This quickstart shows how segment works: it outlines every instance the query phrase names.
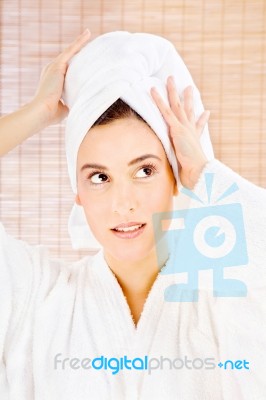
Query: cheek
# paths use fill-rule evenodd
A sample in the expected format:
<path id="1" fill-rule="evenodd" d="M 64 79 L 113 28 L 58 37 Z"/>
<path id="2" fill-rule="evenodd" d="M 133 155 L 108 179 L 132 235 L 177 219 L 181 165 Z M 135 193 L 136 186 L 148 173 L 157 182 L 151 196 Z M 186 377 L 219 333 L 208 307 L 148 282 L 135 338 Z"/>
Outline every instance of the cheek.
<path id="1" fill-rule="evenodd" d="M 154 209 L 154 208 L 160 211 L 168 210 L 172 206 L 174 193 L 173 188 L 173 184 L 167 181 L 167 180 L 163 180 L 153 189 L 155 190 L 151 190 L 149 198 L 147 200 L 149 205 Z"/>
<path id="2" fill-rule="evenodd" d="M 102 221 L 106 216 L 106 212 L 107 212 L 106 208 L 105 203 L 100 202 L 99 200 L 92 197 L 93 198 L 86 198 L 86 200 L 83 204 L 84 211 L 86 215 L 87 219 L 95 223 L 98 221 L 99 225 Z"/>
<path id="3" fill-rule="evenodd" d="M 105 208 L 101 206 L 101 205 L 94 201 L 88 201 L 88 198 L 86 202 L 83 206 L 86 218 L 87 223 L 96 239 L 103 245 L 106 243 L 106 229 L 108 226 L 107 219 L 108 221 L 108 212 L 106 212 Z"/>
<path id="4" fill-rule="evenodd" d="M 92 193 L 85 188 L 79 187 L 78 190 L 80 202 L 86 216 L 87 222 L 93 230 L 97 229 L 102 223 L 102 221 L 105 217 L 105 208 L 103 203 L 102 205 L 99 200 L 99 196 L 98 196 L 94 193 Z"/>

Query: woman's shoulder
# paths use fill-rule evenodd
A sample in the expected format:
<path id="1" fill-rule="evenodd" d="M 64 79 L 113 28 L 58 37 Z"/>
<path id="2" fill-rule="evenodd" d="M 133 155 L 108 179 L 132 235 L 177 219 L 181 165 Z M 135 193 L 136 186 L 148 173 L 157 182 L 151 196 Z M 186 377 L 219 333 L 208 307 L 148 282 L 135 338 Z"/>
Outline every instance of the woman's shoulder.
<path id="1" fill-rule="evenodd" d="M 7 275 L 21 287 L 23 281 L 32 281 L 32 276 L 35 276 L 34 280 L 37 282 L 38 278 L 43 279 L 48 275 L 55 278 L 60 273 L 66 276 L 71 275 L 75 275 L 85 267 L 89 267 L 93 264 L 95 256 L 91 255 L 86 256 L 76 261 L 69 261 L 51 256 L 50 252 L 48 247 L 43 245 L 32 245 L 9 234 L 3 224 L 0 221 L 0 270 L 4 271 L 5 269 Z"/>
<path id="2" fill-rule="evenodd" d="M 32 245 L 9 234 L 2 223 L 0 223 L 0 291 L 5 292 L 5 298 L 10 300 L 17 310 L 21 306 L 36 299 L 39 293 L 41 288 L 45 286 L 47 291 L 55 285 L 59 277 L 63 273 L 67 273 L 67 264 L 63 261 L 50 258 L 49 248 L 42 245 Z"/>
<path id="3" fill-rule="evenodd" d="M 255 195 L 259 194 L 259 201 L 261 197 L 266 198 L 266 189 L 262 187 L 256 185 L 236 172 L 231 168 L 223 162 L 215 158 L 209 160 L 202 171 L 197 183 L 195 186 L 194 191 L 201 191 L 202 189 L 206 189 L 219 191 L 223 194 L 228 188 L 228 184 L 234 185 L 230 193 L 228 191 L 227 195 L 239 190 L 240 196 L 242 192 L 249 197 L 254 198 L 254 193 Z"/>
<path id="4" fill-rule="evenodd" d="M 230 226 L 235 228 L 238 233 L 242 231 L 242 236 L 246 238 L 249 249 L 253 259 L 258 261 L 265 271 L 263 259 L 264 260 L 266 256 L 266 189 L 258 186 L 246 179 L 222 162 L 216 159 L 212 159 L 206 165 L 201 174 L 197 183 L 194 188 L 193 193 L 196 197 L 192 200 L 194 206 L 209 209 L 208 215 L 219 215 L 220 221 L 222 216 L 224 220 L 228 220 Z M 202 200 L 200 204 L 198 200 Z"/>
<path id="5" fill-rule="evenodd" d="M 51 256 L 49 248 L 43 245 L 32 245 L 9 234 L 3 224 L 0 221 L 0 269 L 7 269 L 10 275 L 15 275 L 18 281 L 27 274 L 44 274 L 45 271 L 52 270 L 55 274 L 62 270 L 66 274 L 75 274 L 85 267 L 92 267 L 95 260 L 99 255 L 90 254 L 76 261 L 69 261 Z"/>
<path id="6" fill-rule="evenodd" d="M 20 240 L 7 233 L 7 229 L 0 222 L 0 331 L 0 359 L 5 347 L 6 338 L 12 338 L 13 336 L 23 324 L 27 324 L 31 325 L 35 311 L 40 309 L 44 304 L 52 302 L 53 305 L 57 304 L 62 301 L 62 298 L 67 299 L 77 292 L 82 287 L 81 283 L 89 278 L 86 271 L 93 264 L 94 256 L 89 256 L 85 257 L 75 262 L 68 262 L 51 256 L 48 248 L 40 245 L 32 245 L 22 240 Z"/>
<path id="7" fill-rule="evenodd" d="M 44 250 L 39 246 L 32 246 L 22 240 L 16 238 L 9 234 L 2 223 L 0 223 L 0 258 L 1 262 L 0 264 L 1 272 L 6 274 L 6 280 L 9 278 L 12 282 L 12 283 L 16 282 L 20 287 L 27 276 L 31 271 L 34 265 L 38 266 L 40 262 L 44 257 Z M 37 262 L 37 258 L 39 259 L 39 263 Z"/>
<path id="8" fill-rule="evenodd" d="M 192 204 L 196 206 L 214 206 L 237 203 L 241 204 L 244 213 L 247 218 L 251 216 L 257 220 L 260 227 L 266 227 L 266 210 L 265 206 L 266 196 L 266 189 L 256 185 L 245 178 L 217 159 L 213 159 L 208 161 L 201 173 L 197 182 L 193 190 L 192 191 L 182 188 L 181 191 L 186 197 L 190 197 L 192 200 Z"/>

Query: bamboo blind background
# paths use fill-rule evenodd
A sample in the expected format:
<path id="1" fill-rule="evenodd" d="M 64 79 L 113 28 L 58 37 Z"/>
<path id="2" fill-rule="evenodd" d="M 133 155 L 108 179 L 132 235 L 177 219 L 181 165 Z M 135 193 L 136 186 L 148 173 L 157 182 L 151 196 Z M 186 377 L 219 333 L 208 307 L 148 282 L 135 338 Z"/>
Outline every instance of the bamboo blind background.
<path id="1" fill-rule="evenodd" d="M 104 0 L 1 0 L 0 19 L 1 31 L 0 113 L 5 114 L 13 111 L 30 100 L 34 94 L 42 67 L 54 57 L 86 27 L 90 28 L 94 37 L 102 33 L 114 30 L 142 31 L 162 35 L 173 42 L 188 66 L 201 93 L 206 108 L 211 110 L 210 130 L 216 157 L 255 184 L 266 187 L 266 85 L 265 81 L 266 65 L 266 0 L 260 0 L 129 0 L 120 1 Z M 30 139 L 1 159 L 0 164 L 0 218 L 9 233 L 32 244 L 40 243 L 49 246 L 51 254 L 69 261 L 78 258 L 87 252 L 76 252 L 71 249 L 67 231 L 67 220 L 73 199 L 67 174 L 64 152 L 64 124 L 50 127 Z"/>

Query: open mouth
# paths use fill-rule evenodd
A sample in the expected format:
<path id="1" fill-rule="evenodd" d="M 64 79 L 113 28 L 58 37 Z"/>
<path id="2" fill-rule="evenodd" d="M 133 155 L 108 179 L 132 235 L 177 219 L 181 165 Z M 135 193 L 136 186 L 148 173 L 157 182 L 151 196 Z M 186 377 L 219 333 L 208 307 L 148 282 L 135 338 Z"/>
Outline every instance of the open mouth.
<path id="1" fill-rule="evenodd" d="M 144 231 L 146 224 L 147 223 L 131 223 L 127 224 L 122 224 L 116 227 L 111 229 L 114 234 L 118 237 L 120 238 L 124 238 L 129 239 L 134 238 L 138 236 Z"/>
<path id="2" fill-rule="evenodd" d="M 139 224 L 137 225 L 130 226 L 126 227 L 114 228 L 112 229 L 118 232 L 132 232 L 137 230 L 144 226 L 146 224 Z"/>

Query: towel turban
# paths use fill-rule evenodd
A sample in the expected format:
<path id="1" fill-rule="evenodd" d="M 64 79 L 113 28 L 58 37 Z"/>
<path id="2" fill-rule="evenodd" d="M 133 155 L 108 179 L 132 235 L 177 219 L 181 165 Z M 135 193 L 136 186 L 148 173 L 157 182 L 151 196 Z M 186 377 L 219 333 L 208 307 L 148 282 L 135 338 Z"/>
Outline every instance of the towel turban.
<path id="1" fill-rule="evenodd" d="M 178 167 L 175 155 L 168 136 L 168 128 L 162 116 L 150 94 L 150 87 L 155 86 L 167 104 L 166 80 L 170 74 L 174 77 L 178 93 L 181 96 L 185 88 L 189 85 L 194 86 L 194 110 L 197 118 L 204 110 L 200 95 L 186 66 L 172 43 L 162 37 L 146 33 L 131 33 L 124 31 L 114 31 L 99 36 L 84 47 L 70 61 L 66 76 L 62 98 L 69 109 L 65 134 L 68 171 L 73 192 L 77 193 L 76 171 L 78 150 L 81 143 L 88 131 L 97 119 L 119 98 L 125 102 L 141 116 L 149 125 L 161 141 L 176 179 L 179 185 Z M 68 226 L 73 248 L 82 248 L 99 249 L 101 246 L 93 235 L 89 227 L 82 207 L 74 204 L 69 220 Z M 201 144 L 204 152 L 208 159 L 214 158 L 213 150 L 207 124 L 201 136 Z"/>

